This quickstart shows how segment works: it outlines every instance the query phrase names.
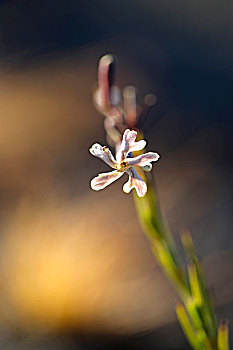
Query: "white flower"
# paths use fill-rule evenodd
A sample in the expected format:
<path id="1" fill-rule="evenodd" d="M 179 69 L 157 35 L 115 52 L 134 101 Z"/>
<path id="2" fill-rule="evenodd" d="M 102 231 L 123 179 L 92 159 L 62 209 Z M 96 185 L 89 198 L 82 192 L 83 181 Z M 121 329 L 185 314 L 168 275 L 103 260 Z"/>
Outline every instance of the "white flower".
<path id="1" fill-rule="evenodd" d="M 90 149 L 90 153 L 95 156 L 100 158 L 112 168 L 115 169 L 114 171 L 100 174 L 91 181 L 91 188 L 97 191 L 103 189 L 119 178 L 125 173 L 129 174 L 129 179 L 127 183 L 123 186 L 123 191 L 128 194 L 134 187 L 139 197 L 144 197 L 147 191 L 147 187 L 146 183 L 142 178 L 137 172 L 134 167 L 135 166 L 143 167 L 142 168 L 147 171 L 150 171 L 152 168 L 151 162 L 157 161 L 159 159 L 159 155 L 157 153 L 149 152 L 138 156 L 133 158 L 129 157 L 129 153 L 142 150 L 146 144 L 146 140 L 135 141 L 137 136 L 137 132 L 133 130 L 126 129 L 123 135 L 122 141 L 118 150 L 116 154 L 116 160 L 113 156 L 110 150 L 106 146 L 102 146 L 96 142 Z"/>

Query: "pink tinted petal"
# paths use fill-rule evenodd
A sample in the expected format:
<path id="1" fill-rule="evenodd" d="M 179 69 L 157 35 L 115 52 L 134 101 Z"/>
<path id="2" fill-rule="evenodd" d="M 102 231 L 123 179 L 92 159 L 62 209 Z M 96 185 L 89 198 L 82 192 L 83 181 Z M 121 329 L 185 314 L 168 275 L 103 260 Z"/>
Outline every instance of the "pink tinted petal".
<path id="1" fill-rule="evenodd" d="M 101 159 L 111 167 L 115 169 L 116 167 L 116 162 L 110 150 L 105 146 L 101 146 L 101 145 L 97 143 L 93 145 L 92 146 L 89 150 L 91 154 Z"/>
<path id="2" fill-rule="evenodd" d="M 124 147 L 126 151 L 129 147 L 131 143 L 135 142 L 137 136 L 137 132 L 134 130 L 126 129 L 124 132 L 122 140 L 122 147 Z"/>
<path id="3" fill-rule="evenodd" d="M 92 179 L 91 184 L 91 188 L 96 191 L 103 189 L 119 178 L 124 174 L 123 172 L 115 171 L 112 172 L 99 174 L 98 176 Z"/>
<path id="4" fill-rule="evenodd" d="M 112 106 L 116 106 L 120 105 L 121 101 L 121 91 L 118 87 L 114 85 L 114 86 L 111 87 L 110 92 L 110 98 L 111 104 Z"/>
<path id="5" fill-rule="evenodd" d="M 135 151 L 139 151 L 143 149 L 143 147 L 144 149 L 146 145 L 146 141 L 144 140 L 140 140 L 140 141 L 132 143 L 130 147 L 130 151 L 134 152 Z"/>
<path id="6" fill-rule="evenodd" d="M 123 186 L 123 190 L 125 193 L 129 193 L 133 188 L 135 188 L 138 196 L 140 197 L 144 197 L 147 191 L 147 187 L 146 183 L 137 172 L 134 168 L 132 168 L 128 171 L 129 177 L 129 179 L 127 183 Z"/>
<path id="7" fill-rule="evenodd" d="M 118 162 L 119 161 L 124 161 L 127 156 L 129 152 L 137 151 L 141 150 L 145 147 L 146 143 L 146 141 L 142 140 L 135 142 L 137 136 L 137 132 L 133 130 L 126 129 L 123 135 L 121 146 L 116 156 Z"/>
<path id="8" fill-rule="evenodd" d="M 113 105 L 111 105 L 107 108 L 104 107 L 102 101 L 101 97 L 101 93 L 99 89 L 98 89 L 94 92 L 93 99 L 93 100 L 95 107 L 99 112 L 107 117 L 115 118 L 116 117 L 120 120 L 118 121 L 122 121 L 122 111 L 119 105 L 116 105 L 117 101 L 117 97 L 115 94 L 113 95 L 114 101 Z"/>
<path id="9" fill-rule="evenodd" d="M 129 165 L 134 165 L 142 167 L 149 165 L 150 165 L 151 162 L 154 162 L 158 160 L 160 156 L 156 153 L 150 152 L 143 154 L 133 158 L 128 158 L 127 161 Z"/>
<path id="10" fill-rule="evenodd" d="M 137 134 L 137 132 L 135 131 L 131 131 L 128 129 L 127 128 L 124 132 L 122 139 L 122 141 L 119 149 L 116 155 L 116 158 L 118 162 L 119 162 L 125 159 L 129 151 L 130 145 L 130 143 L 134 142 L 136 138 Z"/>
<path id="11" fill-rule="evenodd" d="M 128 86 L 123 89 L 124 108 L 125 112 L 125 117 L 127 125 L 133 127 L 131 126 L 135 126 L 137 121 L 137 95 L 136 90 L 134 86 Z"/>
<path id="12" fill-rule="evenodd" d="M 93 96 L 93 101 L 95 106 L 97 110 L 104 114 L 105 110 L 105 108 L 104 104 L 102 100 L 102 97 L 100 89 L 99 88 L 95 90 Z"/>
<path id="13" fill-rule="evenodd" d="M 99 62 L 98 71 L 98 88 L 94 94 L 94 103 L 97 109 L 103 114 L 108 116 L 112 106 L 119 105 L 120 101 L 120 97 L 119 88 L 112 86 L 113 79 L 112 70 L 111 68 L 114 66 L 114 57 L 109 54 L 102 57 Z"/>
<path id="14" fill-rule="evenodd" d="M 113 57 L 110 55 L 106 55 L 102 57 L 101 58 L 99 62 L 98 73 L 99 93 L 98 101 L 100 106 L 104 109 L 108 109 L 110 105 L 110 68 L 113 62 Z"/>

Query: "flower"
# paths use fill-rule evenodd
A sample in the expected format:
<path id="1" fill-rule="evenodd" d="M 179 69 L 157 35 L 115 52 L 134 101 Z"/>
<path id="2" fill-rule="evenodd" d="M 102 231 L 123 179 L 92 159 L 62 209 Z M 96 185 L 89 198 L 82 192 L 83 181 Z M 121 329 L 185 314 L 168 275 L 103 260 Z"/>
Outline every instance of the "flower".
<path id="1" fill-rule="evenodd" d="M 110 150 L 106 146 L 102 146 L 96 142 L 89 150 L 91 154 L 101 159 L 111 167 L 116 170 L 111 172 L 98 174 L 98 176 L 92 179 L 91 184 L 91 189 L 98 191 L 106 187 L 119 178 L 125 173 L 129 174 L 129 179 L 127 183 L 124 184 L 123 189 L 124 193 L 129 193 L 135 187 L 138 197 L 144 197 L 147 191 L 147 187 L 146 183 L 142 178 L 137 172 L 134 166 L 138 166 L 143 168 L 144 170 L 149 171 L 152 169 L 152 162 L 159 160 L 159 155 L 156 153 L 150 152 L 140 155 L 136 157 L 130 157 L 132 153 L 130 152 L 138 151 L 142 150 L 146 144 L 146 140 L 135 141 L 137 136 L 137 132 L 133 130 L 126 129 L 123 135 L 122 141 L 116 153 L 116 160 L 113 156 Z"/>

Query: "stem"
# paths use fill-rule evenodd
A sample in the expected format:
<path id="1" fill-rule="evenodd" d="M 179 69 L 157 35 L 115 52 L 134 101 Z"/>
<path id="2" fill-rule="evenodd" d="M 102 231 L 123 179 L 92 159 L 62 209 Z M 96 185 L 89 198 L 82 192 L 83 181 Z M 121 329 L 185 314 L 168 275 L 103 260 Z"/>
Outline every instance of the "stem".
<path id="1" fill-rule="evenodd" d="M 190 233 L 183 234 L 182 240 L 189 263 L 186 267 L 179 255 L 175 242 L 162 216 L 157 195 L 151 174 L 145 172 L 144 177 L 147 183 L 148 189 L 147 193 L 144 198 L 140 198 L 134 193 L 134 199 L 137 211 L 141 224 L 146 235 L 150 241 L 153 253 L 163 272 L 175 288 L 183 303 L 182 307 L 179 305 L 177 309 L 177 314 L 179 321 L 188 341 L 193 348 L 197 350 L 213 350 L 220 349 L 229 350 L 226 346 L 225 336 L 226 332 L 219 333 L 218 339 L 222 339 L 218 343 L 225 344 L 217 348 L 217 327 L 216 318 L 206 284 L 202 268 L 196 254 Z"/>

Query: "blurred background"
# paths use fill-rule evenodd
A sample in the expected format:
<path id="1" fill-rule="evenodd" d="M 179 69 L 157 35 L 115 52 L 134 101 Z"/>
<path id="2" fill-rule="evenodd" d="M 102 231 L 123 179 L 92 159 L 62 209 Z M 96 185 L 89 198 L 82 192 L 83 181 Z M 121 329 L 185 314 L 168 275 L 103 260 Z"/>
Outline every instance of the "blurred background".
<path id="1" fill-rule="evenodd" d="M 145 138 L 149 143 L 149 149 L 159 153 L 162 157 L 153 169 L 164 214 L 179 245 L 179 232 L 184 226 L 191 229 L 198 252 L 202 259 L 216 306 L 218 317 L 226 317 L 233 323 L 233 215 L 232 149 L 233 113 L 233 4 L 226 0 L 188 0 L 87 1 L 77 0 L 4 0 L 0 4 L 0 242 L 0 349 L 26 350 L 103 349 L 189 349 L 177 322 L 174 307 L 178 299 L 154 260 L 149 245 L 138 223 L 131 196 L 121 192 L 125 177 L 99 193 L 91 191 L 89 182 L 97 173 L 108 170 L 106 165 L 90 156 L 88 149 L 95 142 L 105 144 L 103 117 L 96 112 L 92 103 L 92 93 L 95 86 L 98 59 L 107 52 L 116 55 L 119 63 L 118 86 L 136 85 L 140 98 L 150 91 L 157 96 L 157 103 L 152 109 L 145 125 Z"/>

